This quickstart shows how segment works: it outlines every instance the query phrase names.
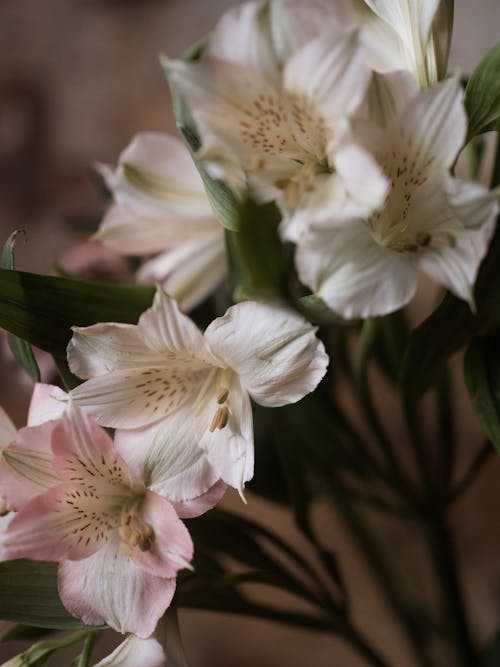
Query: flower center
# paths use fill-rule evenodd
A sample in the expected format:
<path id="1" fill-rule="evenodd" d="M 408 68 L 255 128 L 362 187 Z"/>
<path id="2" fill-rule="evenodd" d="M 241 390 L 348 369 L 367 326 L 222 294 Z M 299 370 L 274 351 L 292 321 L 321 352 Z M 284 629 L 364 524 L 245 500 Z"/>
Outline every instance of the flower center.
<path id="1" fill-rule="evenodd" d="M 208 429 L 211 433 L 216 430 L 225 428 L 228 422 L 230 414 L 229 402 L 230 394 L 229 389 L 233 372 L 230 368 L 222 369 L 214 366 L 209 372 L 199 392 L 194 405 L 195 413 L 199 415 L 206 411 L 213 410 L 213 403 L 215 397 L 215 409 L 209 422 Z"/>
<path id="2" fill-rule="evenodd" d="M 124 555 L 130 555 L 136 546 L 143 552 L 151 550 L 155 538 L 154 531 L 151 525 L 143 520 L 139 515 L 137 506 L 135 505 L 123 510 L 121 516 L 118 531 L 120 539 L 120 552 Z"/>

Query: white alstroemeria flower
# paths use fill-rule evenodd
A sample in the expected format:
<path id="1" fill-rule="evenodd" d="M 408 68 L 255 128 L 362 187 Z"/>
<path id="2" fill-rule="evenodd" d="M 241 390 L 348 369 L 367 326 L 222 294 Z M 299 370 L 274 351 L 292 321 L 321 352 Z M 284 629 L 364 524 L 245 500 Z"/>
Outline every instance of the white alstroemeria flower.
<path id="1" fill-rule="evenodd" d="M 415 76 L 421 87 L 429 87 L 443 79 L 446 74 L 451 41 L 453 18 L 453 0 L 363 0 L 372 12 L 362 9 L 359 13 L 359 20 L 362 33 L 362 38 L 368 49 L 370 65 L 379 72 L 388 72 L 401 69 L 407 69 Z"/>
<path id="2" fill-rule="evenodd" d="M 356 31 L 332 32 L 309 42 L 289 56 L 275 80 L 263 72 L 261 67 L 227 61 L 208 55 L 199 62 L 167 61 L 165 65 L 170 78 L 186 98 L 198 128 L 202 144 L 198 156 L 212 176 L 226 182 L 237 193 L 249 192 L 257 201 L 276 201 L 283 214 L 283 234 L 287 238 L 295 239 L 310 222 L 334 215 L 342 218 L 369 213 L 383 201 L 388 185 L 371 155 L 351 141 L 348 119 L 356 112 L 364 97 L 371 76 Z M 362 189 L 358 188 L 360 172 L 368 186 Z"/>
<path id="3" fill-rule="evenodd" d="M 166 663 L 166 658 L 165 653 L 159 641 L 155 637 L 150 637 L 145 639 L 132 635 L 128 635 L 124 641 L 109 655 L 93 666 L 96 667 L 163 667 Z"/>
<path id="4" fill-rule="evenodd" d="M 226 270 L 223 228 L 216 220 L 207 198 L 202 181 L 187 150 L 181 141 L 165 134 L 149 132 L 137 134 L 120 156 L 117 169 L 101 166 L 101 172 L 113 196 L 114 202 L 108 211 L 95 237 L 109 247 L 122 254 L 140 256 L 157 255 L 144 263 L 138 273 L 139 280 L 159 284 L 179 301 L 184 310 L 190 309 L 211 293 L 224 277 Z"/>
<path id="5" fill-rule="evenodd" d="M 19 509 L 3 535 L 2 559 L 29 558 L 35 560 L 51 560 L 59 562 L 58 589 L 62 602 L 71 613 L 90 625 L 108 624 L 119 632 L 132 632 L 142 637 L 149 637 L 168 606 L 175 590 L 175 578 L 178 570 L 189 565 L 194 550 L 188 531 L 167 499 L 147 486 L 141 471 L 127 465 L 104 430 L 70 402 L 68 409 L 61 420 L 56 420 L 48 441 L 40 439 L 40 450 L 51 453 L 51 475 L 34 467 L 20 475 L 17 468 L 18 483 L 10 487 L 6 503 Z M 33 490 L 33 477 L 38 477 L 41 489 Z M 41 426 L 31 428 L 40 436 Z M 2 472 L 10 459 L 4 457 Z"/>
<path id="6" fill-rule="evenodd" d="M 378 99 L 383 101 L 375 115 L 383 125 L 365 124 L 359 128 L 392 185 L 384 205 L 372 215 L 344 226 L 332 225 L 319 226 L 298 242 L 296 264 L 300 278 L 332 308 L 348 318 L 378 316 L 394 311 L 410 301 L 416 289 L 418 267 L 473 307 L 473 286 L 480 263 L 486 253 L 498 210 L 499 193 L 452 177 L 450 171 L 463 144 L 466 132 L 466 118 L 459 81 L 451 80 L 419 92 L 413 77 L 405 72 L 392 75 L 375 75 L 375 84 L 384 89 Z"/>
<path id="7" fill-rule="evenodd" d="M 325 373 L 328 361 L 323 345 L 315 336 L 315 329 L 301 316 L 287 308 L 246 301 L 230 308 L 224 316 L 213 321 L 203 335 L 190 319 L 181 313 L 175 301 L 158 288 L 152 307 L 142 315 L 137 326 L 121 324 L 100 324 L 84 328 L 74 328 L 74 335 L 68 347 L 68 358 L 71 370 L 80 377 L 90 379 L 71 391 L 71 397 L 101 424 L 119 429 L 116 439 L 121 452 L 134 450 L 133 442 L 121 443 L 122 430 L 147 428 L 130 434 L 138 450 L 145 438 L 156 440 L 158 448 L 169 448 L 169 431 L 178 429 L 180 424 L 195 425 L 198 443 L 187 437 L 184 443 L 184 457 L 195 456 L 199 445 L 204 451 L 218 478 L 240 490 L 253 473 L 253 429 L 250 396 L 264 406 L 279 406 L 297 401 L 315 388 Z"/>

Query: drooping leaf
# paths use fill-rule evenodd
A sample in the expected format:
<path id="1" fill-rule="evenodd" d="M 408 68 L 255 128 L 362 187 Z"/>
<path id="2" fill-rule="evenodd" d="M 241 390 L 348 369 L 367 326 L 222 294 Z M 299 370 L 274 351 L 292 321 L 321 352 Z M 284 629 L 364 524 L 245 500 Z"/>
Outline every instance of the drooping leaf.
<path id="1" fill-rule="evenodd" d="M 493 337 L 489 338 L 479 338 L 473 341 L 467 351 L 464 362 L 464 372 L 466 384 L 472 403 L 488 437 L 497 449 L 500 450 L 500 338 Z"/>
<path id="2" fill-rule="evenodd" d="M 61 603 L 57 590 L 57 563 L 37 562 L 25 560 L 15 560 L 0 563 L 0 619 L 37 627 L 52 629 L 72 629 L 85 627 L 82 622 L 69 614 Z"/>
<path id="3" fill-rule="evenodd" d="M 500 129 L 500 42 L 486 54 L 469 79 L 465 94 L 465 104 L 469 119 L 468 139 L 488 131 Z"/>
<path id="4" fill-rule="evenodd" d="M 35 382 L 40 382 L 40 371 L 32 349 L 30 344 L 23 340 L 9 333 L 7 337 L 9 346 L 15 358 Z M 19 233 L 26 234 L 21 230 L 16 230 L 10 235 L 5 244 L 3 249 L 1 263 L 2 268 L 11 270 L 15 269 L 14 249 L 17 237 Z"/>
<path id="5" fill-rule="evenodd" d="M 64 359 L 66 346 L 71 336 L 71 325 L 86 326 L 100 322 L 116 322 L 135 323 L 142 312 L 150 307 L 154 293 L 154 287 L 113 285 L 59 277 L 45 276 L 22 272 L 0 269 L 0 327 L 38 347 L 51 353 L 57 358 Z"/>

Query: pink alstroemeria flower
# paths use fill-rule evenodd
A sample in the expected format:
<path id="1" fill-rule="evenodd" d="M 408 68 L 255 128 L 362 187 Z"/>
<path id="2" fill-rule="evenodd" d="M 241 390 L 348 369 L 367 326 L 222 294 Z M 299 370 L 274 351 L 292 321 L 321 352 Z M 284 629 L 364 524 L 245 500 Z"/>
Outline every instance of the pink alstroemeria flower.
<path id="1" fill-rule="evenodd" d="M 169 605 L 175 589 L 175 578 L 179 569 L 187 566 L 192 557 L 193 547 L 189 534 L 172 505 L 163 497 L 147 488 L 137 471 L 128 467 L 106 432 L 70 402 L 66 413 L 53 429 L 51 439 L 53 478 L 44 492 L 31 498 L 11 521 L 4 537 L 2 559 L 29 558 L 35 560 L 53 560 L 59 562 L 58 587 L 62 602 L 71 613 L 90 625 L 107 624 L 121 632 L 132 632 L 140 637 L 148 637 Z M 7 502 L 15 504 L 16 486 L 12 485 Z M 18 483 L 19 494 L 23 494 L 22 485 Z"/>

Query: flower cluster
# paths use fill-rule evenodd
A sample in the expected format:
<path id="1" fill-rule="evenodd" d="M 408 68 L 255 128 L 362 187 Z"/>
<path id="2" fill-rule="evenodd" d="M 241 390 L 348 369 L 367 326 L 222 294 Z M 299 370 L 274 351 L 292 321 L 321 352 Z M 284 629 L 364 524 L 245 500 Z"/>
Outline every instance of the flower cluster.
<path id="1" fill-rule="evenodd" d="M 243 4 L 227 12 L 211 33 L 198 60 L 163 60 L 171 85 L 189 109 L 198 146 L 192 157 L 179 140 L 155 133 L 138 134 L 120 157 L 117 168 L 99 167 L 113 200 L 94 238 L 122 254 L 148 257 L 137 273 L 140 281 L 157 284 L 153 302 L 135 324 L 104 322 L 74 328 L 67 350 L 68 369 L 83 382 L 67 390 L 40 384 L 35 386 L 27 426 L 17 431 L 5 413 L 0 411 L 1 558 L 57 561 L 59 597 L 69 612 L 89 625 L 107 625 L 122 633 L 133 633 L 103 664 L 128 664 L 128 654 L 138 650 L 152 666 L 163 662 L 162 646 L 151 636 L 174 596 L 178 571 L 191 565 L 194 547 L 182 519 L 196 517 L 216 506 L 230 485 L 242 496 L 254 469 L 252 401 L 269 409 L 294 403 L 315 390 L 327 371 L 328 356 L 314 326 L 284 300 L 245 300 L 231 306 L 202 332 L 185 313 L 208 297 L 226 277 L 224 230 L 215 215 L 203 184 L 221 182 L 235 201 L 274 205 L 280 216 L 279 239 L 293 245 L 295 274 L 306 289 L 347 320 L 393 313 L 413 299 L 420 269 L 474 308 L 473 285 L 494 230 L 499 193 L 456 177 L 453 170 L 468 133 L 460 78 L 445 79 L 451 31 L 452 3 L 448 0 L 267 0 Z"/>

